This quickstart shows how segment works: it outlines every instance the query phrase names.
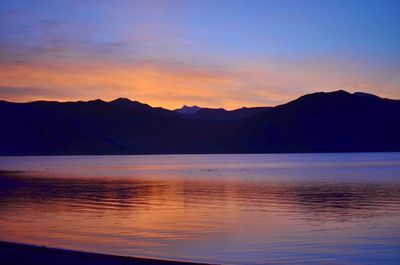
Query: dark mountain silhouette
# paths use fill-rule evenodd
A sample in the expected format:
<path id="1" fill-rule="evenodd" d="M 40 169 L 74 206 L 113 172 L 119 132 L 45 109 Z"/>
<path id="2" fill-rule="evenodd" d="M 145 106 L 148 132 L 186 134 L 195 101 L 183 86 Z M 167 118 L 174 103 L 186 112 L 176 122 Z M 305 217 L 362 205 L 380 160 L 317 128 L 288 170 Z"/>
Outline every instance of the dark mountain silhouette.
<path id="1" fill-rule="evenodd" d="M 258 107 L 248 108 L 244 107 L 239 109 L 229 111 L 222 108 L 215 109 L 211 108 L 201 108 L 193 113 L 189 113 L 181 114 L 181 117 L 189 119 L 210 120 L 231 120 L 244 119 L 252 117 L 259 113 L 270 109 L 270 107 Z"/>
<path id="2" fill-rule="evenodd" d="M 353 94 L 353 95 L 365 97 L 370 97 L 379 98 L 379 97 L 373 94 L 362 92 L 356 92 L 354 93 Z"/>
<path id="3" fill-rule="evenodd" d="M 303 96 L 296 100 L 274 108 L 247 121 L 242 130 L 247 132 L 237 134 L 243 139 L 242 146 L 245 150 L 251 150 L 255 152 L 341 152 L 364 151 L 400 151 L 400 101 L 380 98 L 375 96 L 360 96 L 360 94 L 351 94 L 342 90 L 329 93 L 316 93 Z"/>
<path id="4" fill-rule="evenodd" d="M 150 105 L 146 104 L 136 101 L 132 101 L 126 98 L 119 98 L 109 102 L 112 103 L 112 104 L 120 106 L 134 109 L 138 110 L 147 111 L 152 109 L 152 107 Z"/>
<path id="5" fill-rule="evenodd" d="M 306 95 L 286 104 L 268 109 L 254 110 L 253 116 L 244 117 L 239 115 L 234 118 L 221 118 L 213 111 L 208 112 L 208 118 L 185 118 L 175 112 L 124 99 L 107 102 L 99 100 L 84 102 L 68 102 L 64 103 L 40 101 L 28 103 L 13 103 L 0 101 L 0 118 L 2 122 L 0 133 L 0 155 L 44 155 L 67 154 L 155 154 L 178 153 L 250 153 L 273 152 L 343 152 L 366 151 L 400 151 L 400 101 L 348 93 L 343 90 L 329 93 L 318 93 Z"/>
<path id="6" fill-rule="evenodd" d="M 176 116 L 177 114 L 169 110 L 159 107 L 151 107 L 150 105 L 146 104 L 136 101 L 132 101 L 126 98 L 119 98 L 117 99 L 109 102 L 112 104 L 119 106 L 136 110 L 144 111 L 148 111 L 157 114 L 165 116 Z"/>

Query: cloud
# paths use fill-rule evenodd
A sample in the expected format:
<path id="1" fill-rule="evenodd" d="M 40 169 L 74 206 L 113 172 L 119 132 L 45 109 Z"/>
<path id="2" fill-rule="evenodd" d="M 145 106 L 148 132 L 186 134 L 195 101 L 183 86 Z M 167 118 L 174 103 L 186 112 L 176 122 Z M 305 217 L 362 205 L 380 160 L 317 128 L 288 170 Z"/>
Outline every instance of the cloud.
<path id="1" fill-rule="evenodd" d="M 341 59 L 336 56 L 298 59 L 266 57 L 259 55 L 239 54 L 216 54 L 198 50 L 200 45 L 192 42 L 180 30 L 162 25 L 168 21 L 151 21 L 145 20 L 132 25 L 124 25 L 123 29 L 130 29 L 130 34 L 113 32 L 113 28 L 104 27 L 89 20 L 44 17 L 29 11 L 21 10 L 17 12 L 9 12 L 0 17 L 0 98 L 16 101 L 26 101 L 43 99 L 60 100 L 88 100 L 98 98 L 109 100 L 119 97 L 126 97 L 156 106 L 175 108 L 184 104 L 211 107 L 223 107 L 229 109 L 245 106 L 261 106 L 282 104 L 306 93 L 344 89 L 351 91 L 361 90 L 392 98 L 400 98 L 400 72 L 398 66 L 391 66 L 384 63 L 373 64 L 361 59 Z"/>
<path id="2" fill-rule="evenodd" d="M 0 64 L 0 96 L 7 99 L 21 101 L 43 99 L 68 100 L 87 100 L 97 98 L 109 100 L 119 97 L 126 97 L 148 103 L 155 106 L 163 106 L 169 108 L 175 108 L 184 104 L 193 104 L 211 107 L 224 107 L 230 109 L 245 106 L 275 105 L 280 104 L 309 92 L 345 89 L 351 91 L 366 91 L 389 97 L 398 97 L 399 87 L 398 79 L 393 76 L 376 76 L 365 70 L 359 71 L 349 63 L 303 62 L 262 61 L 255 63 L 234 62 L 224 65 L 205 65 L 147 60 L 128 63 L 122 63 L 118 61 L 88 62 L 84 64 L 77 64 L 54 62 L 43 64 Z"/>

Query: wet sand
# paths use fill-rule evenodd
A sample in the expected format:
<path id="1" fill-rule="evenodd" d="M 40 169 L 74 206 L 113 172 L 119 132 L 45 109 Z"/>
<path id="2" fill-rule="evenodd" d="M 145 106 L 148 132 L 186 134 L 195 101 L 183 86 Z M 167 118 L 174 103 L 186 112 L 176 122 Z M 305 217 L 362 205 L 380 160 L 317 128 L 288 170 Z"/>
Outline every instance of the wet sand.
<path id="1" fill-rule="evenodd" d="M 102 254 L 84 252 L 51 248 L 46 247 L 6 242 L 0 242 L 0 263 L 6 265 L 22 265 L 26 264 L 33 265 L 107 265 L 152 265 L 156 264 L 167 265 L 200 265 L 200 263 L 196 263 L 172 261 L 151 259 L 130 257 Z"/>

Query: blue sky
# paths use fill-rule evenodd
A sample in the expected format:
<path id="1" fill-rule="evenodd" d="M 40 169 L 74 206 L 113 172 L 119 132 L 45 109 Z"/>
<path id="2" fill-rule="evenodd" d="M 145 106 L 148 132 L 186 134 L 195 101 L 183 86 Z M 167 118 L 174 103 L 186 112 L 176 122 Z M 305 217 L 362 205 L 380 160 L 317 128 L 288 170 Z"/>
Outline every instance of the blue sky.
<path id="1" fill-rule="evenodd" d="M 0 3 L 0 68 L 0 97 L 10 100 L 21 101 L 40 99 L 70 100 L 98 98 L 108 99 L 123 96 L 167 107 L 174 107 L 184 104 L 194 104 L 232 108 L 244 105 L 275 105 L 309 92 L 343 89 L 351 91 L 361 90 L 395 98 L 400 98 L 400 1 L 189 1 L 27 1 L 5 0 Z"/>

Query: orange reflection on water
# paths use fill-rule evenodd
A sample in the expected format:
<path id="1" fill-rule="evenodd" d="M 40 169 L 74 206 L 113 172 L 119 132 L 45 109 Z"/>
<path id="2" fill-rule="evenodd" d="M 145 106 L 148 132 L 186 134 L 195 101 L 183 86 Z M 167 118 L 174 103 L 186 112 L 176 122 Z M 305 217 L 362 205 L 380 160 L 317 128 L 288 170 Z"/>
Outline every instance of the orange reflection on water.
<path id="1" fill-rule="evenodd" d="M 293 259 L 312 263 L 324 258 L 328 260 L 332 252 L 345 257 L 349 250 L 356 257 L 366 257 L 369 244 L 373 244 L 382 254 L 394 253 L 392 248 L 386 246 L 387 242 L 393 245 L 399 244 L 400 196 L 400 183 L 392 178 L 398 171 L 399 160 L 381 161 L 374 159 L 373 167 L 369 167 L 367 162 L 336 161 L 337 173 L 332 173 L 328 162 L 301 158 L 300 162 L 286 157 L 278 161 L 261 158 L 219 157 L 170 158 L 148 156 L 140 158 L 93 158 L 62 158 L 45 166 L 48 170 L 39 170 L 37 161 L 29 166 L 23 161 L 17 167 L 35 170 L 3 171 L 0 177 L 0 240 L 13 241 L 90 251 L 136 256 L 210 262 L 245 263 L 266 261 L 283 262 Z M 380 177 L 374 179 L 374 168 L 379 167 Z M 246 161 L 238 164 L 237 159 Z"/>

